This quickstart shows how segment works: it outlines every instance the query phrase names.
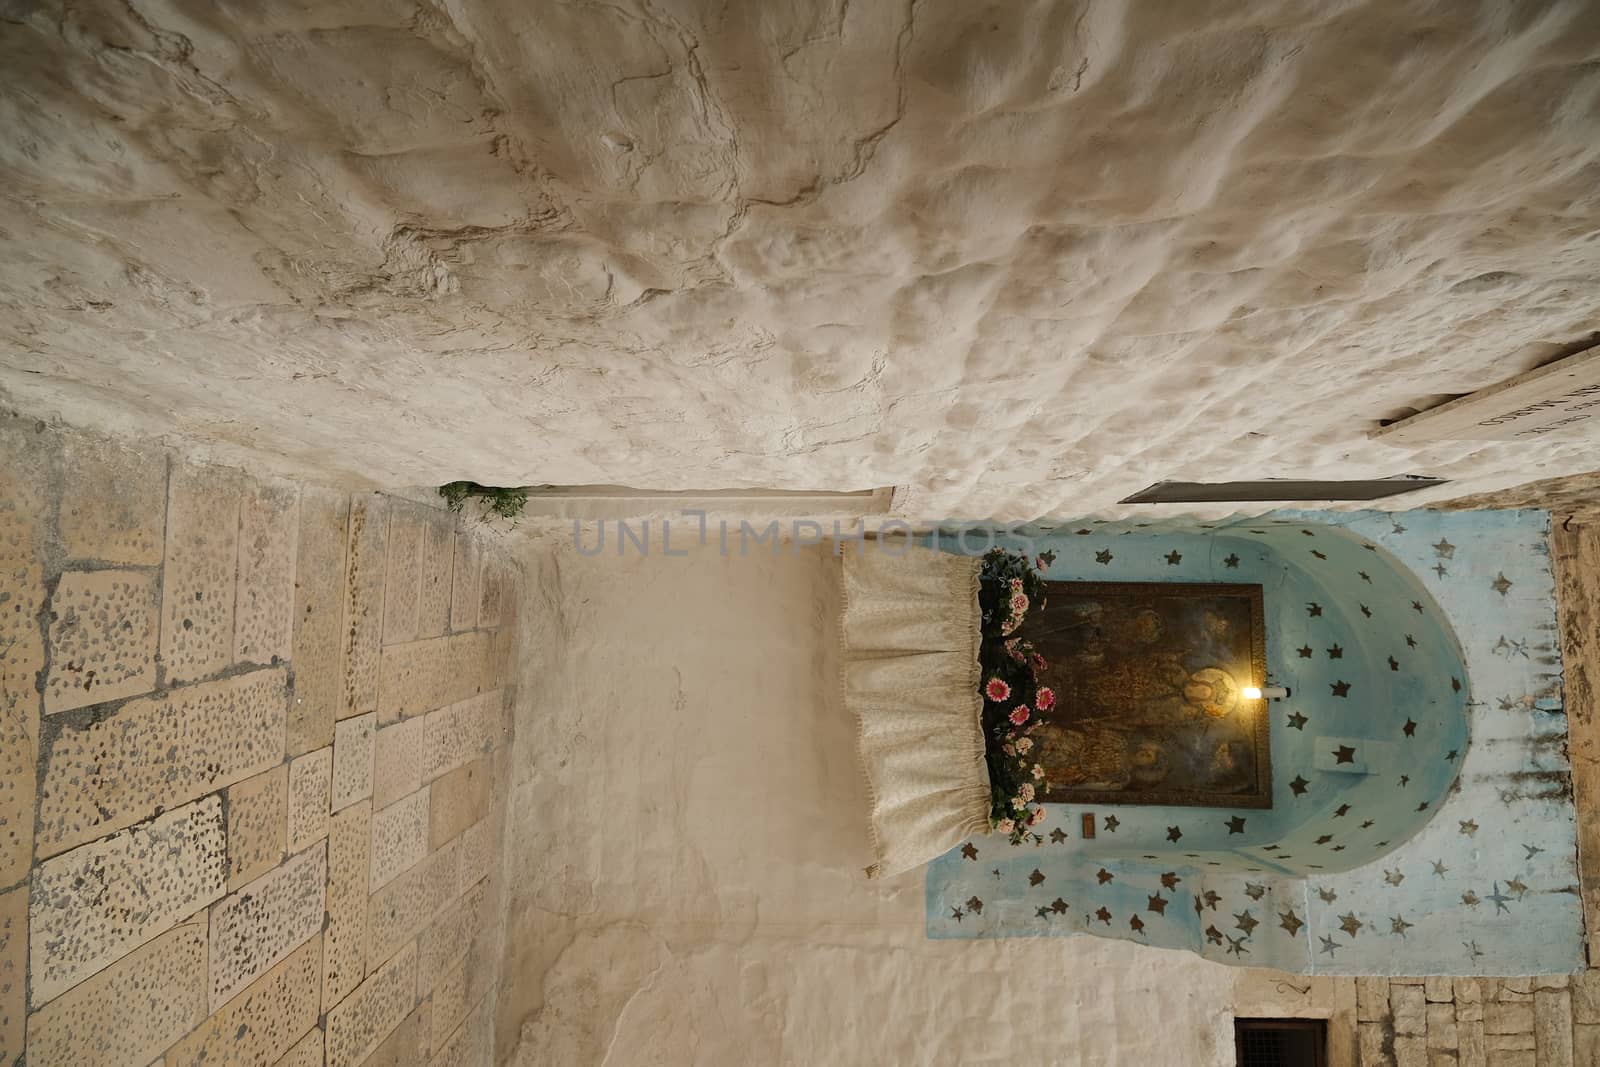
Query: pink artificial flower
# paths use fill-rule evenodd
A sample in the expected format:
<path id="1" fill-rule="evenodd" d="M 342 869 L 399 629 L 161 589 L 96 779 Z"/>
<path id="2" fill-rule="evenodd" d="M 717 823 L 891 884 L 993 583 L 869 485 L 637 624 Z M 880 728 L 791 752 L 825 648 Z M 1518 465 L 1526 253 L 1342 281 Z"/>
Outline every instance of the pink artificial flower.
<path id="1" fill-rule="evenodd" d="M 1034 764 L 1032 770 L 1032 776 L 1037 780 L 1043 780 L 1045 773 L 1044 768 L 1038 764 Z"/>
<path id="2" fill-rule="evenodd" d="M 989 680 L 985 688 L 985 694 L 991 701 L 1002 702 L 1009 698 L 1011 691 L 1009 685 L 1002 679 L 995 677 Z M 1021 720 L 1017 720 L 1013 718 L 1013 722 L 1020 724 Z"/>
<path id="3" fill-rule="evenodd" d="M 1046 815 L 1046 811 L 1042 806 L 1037 808 L 1032 812 L 1027 821 L 1027 825 L 1034 826 L 1044 821 Z"/>
<path id="4" fill-rule="evenodd" d="M 1013 595 L 1010 600 L 1010 606 L 1011 610 L 1014 615 L 1021 615 L 1025 613 L 1029 605 L 1029 600 L 1025 594 L 1018 592 Z"/>
<path id="5" fill-rule="evenodd" d="M 1025 754 L 1030 751 L 1033 746 L 1033 741 L 1027 737 L 1022 737 L 1015 742 L 1014 749 L 1017 754 Z M 1008 747 L 1007 754 L 1013 754 Z"/>
<path id="6" fill-rule="evenodd" d="M 1015 755 L 1017 750 L 1013 745 L 1008 743 L 1002 746 L 1005 754 L 1009 756 Z M 1031 741 L 1029 743 L 1031 747 Z"/>
<path id="7" fill-rule="evenodd" d="M 1042 712 L 1046 712 L 1050 710 L 1054 707 L 1056 700 L 1053 690 L 1048 687 L 1040 687 L 1037 692 L 1036 699 L 1036 706 Z"/>
<path id="8" fill-rule="evenodd" d="M 1020 811 L 1026 808 L 1026 802 L 1019 796 L 1013 798 L 1011 803 L 1014 809 Z"/>
<path id="9" fill-rule="evenodd" d="M 1012 724 L 1020 726 L 1027 722 L 1030 716 L 1030 710 L 1026 705 L 1016 707 L 1009 715 L 1009 719 Z"/>
<path id="10" fill-rule="evenodd" d="M 1004 646 L 1009 656 L 1014 660 L 1020 663 L 1026 663 L 1026 655 L 1019 649 L 1020 638 L 1013 638 L 1004 642 Z"/>
<path id="11" fill-rule="evenodd" d="M 1019 787 L 1018 794 L 1025 803 L 1030 802 L 1034 799 L 1035 794 L 1034 787 L 1028 783 L 1024 783 Z"/>
<path id="12" fill-rule="evenodd" d="M 1022 589 L 1022 583 L 1020 578 L 1012 578 L 1009 582 L 1009 587 L 1013 593 L 1019 593 Z"/>
<path id="13" fill-rule="evenodd" d="M 1014 828 L 1014 821 L 1008 818 L 999 820 L 995 825 L 995 830 L 1002 834 L 1009 834 L 1013 832 Z"/>
<path id="14" fill-rule="evenodd" d="M 1036 672 L 1041 672 L 1047 669 L 1048 664 L 1040 654 L 1035 652 L 1031 654 L 1032 663 Z"/>

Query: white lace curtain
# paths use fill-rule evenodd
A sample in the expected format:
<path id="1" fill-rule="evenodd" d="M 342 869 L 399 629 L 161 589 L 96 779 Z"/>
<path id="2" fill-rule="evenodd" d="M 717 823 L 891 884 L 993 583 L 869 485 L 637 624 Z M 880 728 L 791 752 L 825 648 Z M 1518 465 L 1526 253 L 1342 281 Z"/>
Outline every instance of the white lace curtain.
<path id="1" fill-rule="evenodd" d="M 857 721 L 860 753 L 869 787 L 870 823 L 876 860 L 868 876 L 888 876 L 920 865 L 988 828 L 989 790 L 981 722 L 982 700 L 978 690 L 980 629 L 978 559 L 914 547 L 898 550 L 870 542 L 845 554 L 843 566 L 844 699 Z"/>

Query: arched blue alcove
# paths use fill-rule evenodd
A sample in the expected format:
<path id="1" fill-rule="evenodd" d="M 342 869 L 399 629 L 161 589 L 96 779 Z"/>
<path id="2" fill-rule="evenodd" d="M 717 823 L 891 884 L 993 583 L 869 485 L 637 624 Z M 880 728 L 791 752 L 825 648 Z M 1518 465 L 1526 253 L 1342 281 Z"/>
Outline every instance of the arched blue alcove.
<path id="1" fill-rule="evenodd" d="M 1444 615 L 1417 577 L 1379 545 L 1334 525 L 1261 519 L 1209 524 L 1098 522 L 1040 533 L 1030 541 L 996 538 L 995 544 L 1054 554 L 1044 576 L 1053 581 L 1184 582 L 1252 584 L 1262 587 L 1268 680 L 1291 690 L 1292 697 L 1260 704 L 1246 701 L 1234 714 L 1270 716 L 1271 808 L 1181 807 L 1128 804 L 1073 804 L 1052 813 L 1052 823 L 1073 826 L 1092 815 L 1097 831 L 1093 839 L 1074 834 L 1059 845 L 1103 861 L 1125 859 L 1238 873 L 1292 876 L 1344 871 L 1372 862 L 1417 832 L 1434 815 L 1454 782 L 1467 747 L 1469 682 L 1460 647 Z M 983 538 L 943 534 L 937 544 L 947 551 L 981 551 Z"/>

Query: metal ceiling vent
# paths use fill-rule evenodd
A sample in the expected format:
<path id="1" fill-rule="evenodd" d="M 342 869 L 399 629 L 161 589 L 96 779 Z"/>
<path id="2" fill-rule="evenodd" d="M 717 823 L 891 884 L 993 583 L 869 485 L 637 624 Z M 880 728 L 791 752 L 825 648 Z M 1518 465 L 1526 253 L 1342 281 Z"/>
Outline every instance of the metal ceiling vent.
<path id="1" fill-rule="evenodd" d="M 1375 500 L 1445 484 L 1447 479 L 1416 476 L 1400 476 L 1381 479 L 1336 480 L 1265 479 L 1210 483 L 1179 481 L 1160 481 L 1120 501 L 1125 504 L 1147 504 L 1225 502 L 1310 502 Z"/>

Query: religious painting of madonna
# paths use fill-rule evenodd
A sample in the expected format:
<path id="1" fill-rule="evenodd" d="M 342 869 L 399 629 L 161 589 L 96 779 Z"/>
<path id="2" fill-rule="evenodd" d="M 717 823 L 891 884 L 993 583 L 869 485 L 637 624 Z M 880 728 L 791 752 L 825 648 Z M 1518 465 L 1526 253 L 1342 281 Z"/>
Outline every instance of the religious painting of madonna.
<path id="1" fill-rule="evenodd" d="M 1264 700 L 1245 698 L 1242 688 L 1265 684 L 1265 643 L 1262 592 L 1258 585 L 1051 582 L 1044 611 L 1029 617 L 1021 631 L 1049 664 L 1037 680 L 1055 691 L 1056 701 L 1034 736 L 1050 788 L 1041 796 L 1045 802 L 1271 808 L 1269 720 Z"/>

